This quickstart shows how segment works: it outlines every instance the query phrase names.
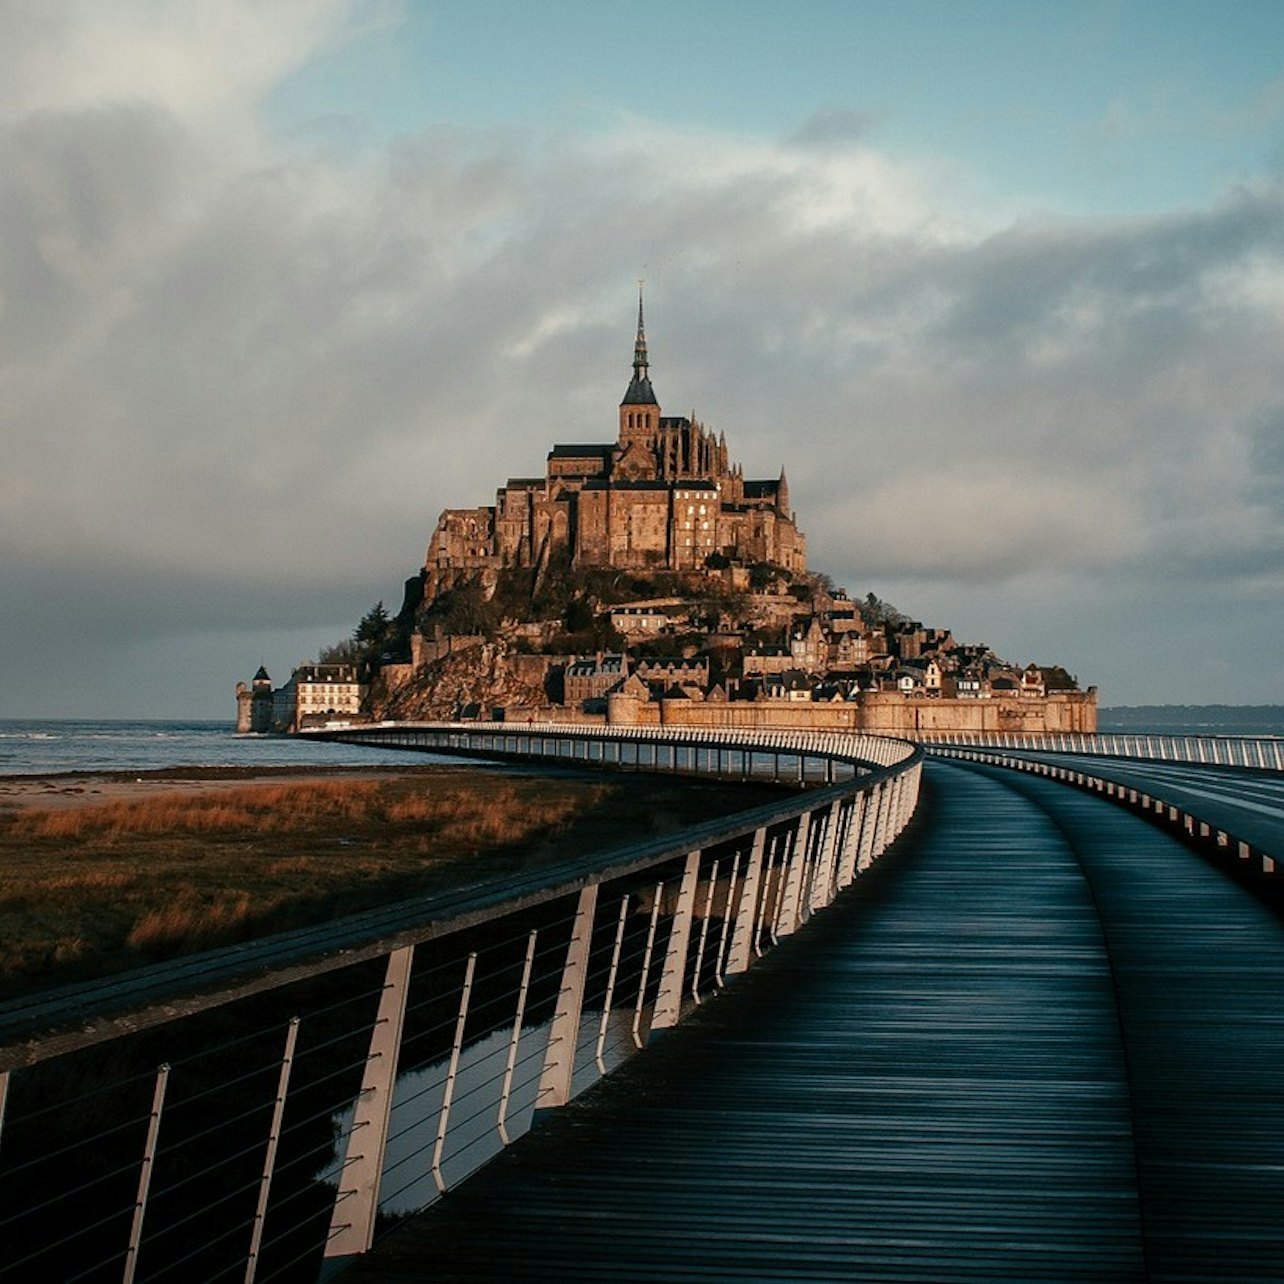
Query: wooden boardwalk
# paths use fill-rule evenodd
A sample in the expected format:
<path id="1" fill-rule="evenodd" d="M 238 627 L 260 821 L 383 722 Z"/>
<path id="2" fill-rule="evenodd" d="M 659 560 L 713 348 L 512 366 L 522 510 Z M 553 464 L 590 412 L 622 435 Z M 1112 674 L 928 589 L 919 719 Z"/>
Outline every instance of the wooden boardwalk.
<path id="1" fill-rule="evenodd" d="M 1278 919 L 1162 832 L 1104 801 L 1037 778 L 933 762 L 920 815 L 894 851 L 842 899 L 684 1026 L 557 1114 L 430 1210 L 387 1236 L 343 1280 L 826 1280 L 948 1281 L 1277 1280 L 1284 1278 L 1284 1022 L 1284 931 Z"/>

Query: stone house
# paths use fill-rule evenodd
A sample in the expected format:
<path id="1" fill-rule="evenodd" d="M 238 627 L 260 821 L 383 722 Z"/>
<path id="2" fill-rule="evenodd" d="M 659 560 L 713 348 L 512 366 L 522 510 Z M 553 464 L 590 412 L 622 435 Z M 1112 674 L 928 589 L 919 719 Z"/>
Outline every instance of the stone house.
<path id="1" fill-rule="evenodd" d="M 1029 699 L 1035 698 L 1042 699 L 1046 694 L 1046 689 L 1044 675 L 1041 669 L 1032 663 L 1021 672 L 1020 694 L 1022 698 Z"/>
<path id="2" fill-rule="evenodd" d="M 600 613 L 609 615 L 611 627 L 618 633 L 628 638 L 653 637 L 689 622 L 691 611 L 690 603 L 675 598 L 619 604 L 605 609 Z"/>
<path id="3" fill-rule="evenodd" d="M 789 648 L 775 645 L 763 645 L 755 647 L 745 647 L 742 658 L 743 672 L 746 677 L 761 676 L 781 673 L 795 666 L 794 658 Z"/>
<path id="4" fill-rule="evenodd" d="M 779 674 L 772 675 L 764 679 L 763 692 L 766 699 L 794 703 L 810 703 L 813 698 L 813 691 L 817 684 L 811 676 L 795 668 Z"/>
<path id="5" fill-rule="evenodd" d="M 349 664 L 312 664 L 296 667 L 287 683 L 273 692 L 273 730 L 294 731 L 308 725 L 316 725 L 335 720 L 349 720 L 360 715 L 366 688 L 359 680 L 357 666 Z"/>
<path id="6" fill-rule="evenodd" d="M 829 667 L 830 653 L 830 645 L 828 636 L 818 617 L 813 615 L 805 629 L 795 630 L 790 640 L 789 646 L 790 654 L 795 666 L 813 673 L 823 673 Z"/>
<path id="7" fill-rule="evenodd" d="M 638 657 L 633 667 L 638 677 L 649 684 L 696 686 L 703 690 L 709 683 L 709 658 L 705 654 L 691 657 Z"/>
<path id="8" fill-rule="evenodd" d="M 566 665 L 563 678 L 564 688 L 564 704 L 570 708 L 591 711 L 587 705 L 604 700 L 610 690 L 618 685 L 628 675 L 627 658 L 620 654 L 608 654 L 574 661 Z"/>

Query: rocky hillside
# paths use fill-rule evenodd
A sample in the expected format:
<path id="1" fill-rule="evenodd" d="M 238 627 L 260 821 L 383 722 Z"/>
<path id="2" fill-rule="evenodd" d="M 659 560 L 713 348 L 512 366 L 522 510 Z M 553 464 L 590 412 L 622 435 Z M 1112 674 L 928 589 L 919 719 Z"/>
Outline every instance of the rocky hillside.
<path id="1" fill-rule="evenodd" d="M 507 661 L 508 647 L 502 638 L 458 650 L 417 670 L 408 680 L 389 692 L 379 680 L 372 694 L 371 712 L 378 719 L 414 720 L 451 719 L 467 706 L 479 706 L 484 713 L 496 706 L 545 706 L 548 702 L 544 689 L 521 681 L 512 671 Z"/>

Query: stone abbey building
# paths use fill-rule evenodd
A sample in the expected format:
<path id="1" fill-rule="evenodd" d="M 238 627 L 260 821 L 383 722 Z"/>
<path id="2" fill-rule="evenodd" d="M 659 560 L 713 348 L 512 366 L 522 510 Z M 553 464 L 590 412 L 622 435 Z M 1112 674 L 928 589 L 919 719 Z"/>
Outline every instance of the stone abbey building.
<path id="1" fill-rule="evenodd" d="M 429 599 L 467 574 L 509 567 L 542 569 L 553 557 L 568 556 L 574 567 L 609 567 L 637 570 L 698 570 L 715 553 L 746 563 L 772 563 L 797 574 L 806 571 L 805 539 L 790 508 L 785 470 L 774 480 L 748 480 L 730 461 L 724 434 L 716 437 L 693 418 L 663 416 L 650 380 L 641 295 L 631 379 L 619 408 L 617 440 L 602 444 L 558 444 L 549 453 L 543 478 L 511 478 L 497 492 L 495 506 L 445 510 L 427 547 L 425 592 Z"/>

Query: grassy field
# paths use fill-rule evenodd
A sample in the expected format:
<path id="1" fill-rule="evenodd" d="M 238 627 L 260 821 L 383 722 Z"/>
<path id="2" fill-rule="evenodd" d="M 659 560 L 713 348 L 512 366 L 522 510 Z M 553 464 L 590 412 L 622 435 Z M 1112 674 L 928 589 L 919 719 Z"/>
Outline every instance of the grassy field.
<path id="1" fill-rule="evenodd" d="M 762 790 L 730 785 L 663 782 L 643 777 L 585 777 L 441 768 L 399 776 L 231 783 L 202 793 L 177 782 L 148 798 L 82 802 L 75 806 L 29 806 L 0 810 L 0 998 L 277 931 L 631 842 L 752 805 L 766 796 Z"/>

